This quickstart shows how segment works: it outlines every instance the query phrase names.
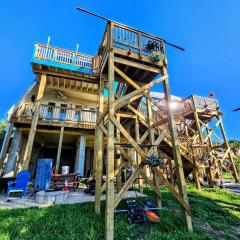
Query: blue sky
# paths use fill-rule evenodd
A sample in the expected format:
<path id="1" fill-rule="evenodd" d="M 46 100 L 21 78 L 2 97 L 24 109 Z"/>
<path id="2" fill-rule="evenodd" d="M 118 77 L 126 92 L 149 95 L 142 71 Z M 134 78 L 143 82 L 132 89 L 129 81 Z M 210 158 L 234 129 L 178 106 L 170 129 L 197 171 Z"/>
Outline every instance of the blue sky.
<path id="1" fill-rule="evenodd" d="M 79 46 L 79 52 L 90 54 L 95 54 L 101 39 L 105 25 L 105 22 L 79 12 L 75 8 L 79 6 L 108 17 L 112 19 L 164 38 L 186 48 L 186 53 L 169 47 L 167 49 L 171 90 L 173 94 L 185 97 L 192 94 L 207 96 L 209 92 L 215 92 L 224 113 L 224 123 L 229 138 L 240 138 L 240 112 L 232 112 L 233 108 L 240 107 L 240 81 L 240 0 L 229 1 L 221 0 L 166 0 L 130 1 L 100 0 L 96 1 L 84 0 L 80 1 L 74 0 L 69 1 L 63 0 L 44 0 L 38 1 L 0 0 L 0 50 L 1 54 L 0 63 L 1 69 L 0 82 L 0 119 L 5 117 L 7 111 L 17 100 L 34 79 L 30 64 L 34 42 L 46 43 L 48 36 L 51 36 L 51 44 L 60 47 L 75 50 L 77 42 Z"/>

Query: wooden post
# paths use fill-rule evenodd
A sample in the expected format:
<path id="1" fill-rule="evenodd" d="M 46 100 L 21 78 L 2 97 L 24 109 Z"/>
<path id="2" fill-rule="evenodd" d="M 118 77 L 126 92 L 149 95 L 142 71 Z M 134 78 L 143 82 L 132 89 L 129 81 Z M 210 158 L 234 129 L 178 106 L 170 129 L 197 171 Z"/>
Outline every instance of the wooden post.
<path id="1" fill-rule="evenodd" d="M 151 145 L 154 145 L 155 143 L 154 128 L 151 127 L 153 123 L 152 114 L 152 108 L 150 98 L 150 90 L 147 95 L 149 97 L 146 99 L 147 103 L 147 112 L 148 120 L 149 136 L 149 140 Z M 159 189 L 160 192 L 159 180 L 155 173 L 153 173 L 153 177 L 155 186 Z M 156 196 L 156 200 L 158 207 L 161 207 L 161 200 L 157 194 Z M 154 147 L 154 154 L 157 154 L 157 149 L 158 148 Z"/>
<path id="2" fill-rule="evenodd" d="M 82 176 L 84 176 L 85 161 L 86 149 L 86 133 L 84 132 L 82 132 L 80 137 L 79 146 L 79 154 L 78 158 L 79 156 L 76 166 L 76 171 Z"/>
<path id="3" fill-rule="evenodd" d="M 114 138 L 114 125 L 110 119 L 111 114 L 113 117 L 115 112 L 114 107 L 112 104 L 114 101 L 114 53 L 112 47 L 113 33 L 113 29 L 112 22 L 109 21 L 107 26 L 108 30 L 108 50 L 109 54 L 108 61 L 108 101 L 109 111 L 108 116 L 109 114 L 108 126 L 107 147 L 107 151 L 106 174 L 107 175 L 106 182 L 106 199 L 105 222 L 105 240 L 114 240 Z"/>
<path id="4" fill-rule="evenodd" d="M 97 138 L 95 142 L 96 153 L 95 157 L 96 157 L 95 161 L 96 169 L 95 178 L 96 182 L 95 197 L 95 211 L 98 215 L 100 212 L 101 184 L 102 180 L 103 162 L 103 133 L 101 129 L 98 124 L 96 127 L 97 132 L 96 137 Z M 98 110 L 98 117 L 103 113 L 104 109 L 104 94 L 103 96 L 104 90 L 104 80 L 101 76 L 100 78 L 99 92 L 98 101 L 98 105 L 99 103 Z"/>
<path id="5" fill-rule="evenodd" d="M 222 125 L 222 121 L 220 117 L 221 116 L 217 116 L 217 117 L 220 122 L 220 127 L 223 138 L 225 143 L 227 147 L 227 151 L 229 148 L 228 156 L 230 161 L 232 165 L 233 173 L 234 178 L 236 182 L 239 182 L 238 175 L 234 161 L 231 153 L 229 144 L 227 138 L 224 128 L 223 123 Z"/>
<path id="6" fill-rule="evenodd" d="M 174 117 L 173 113 L 170 109 L 169 104 L 171 101 L 171 96 L 170 92 L 168 79 L 166 79 L 163 83 L 164 90 L 166 102 L 167 102 L 168 114 L 169 126 L 172 143 L 172 147 L 175 164 L 179 193 L 182 198 L 186 201 L 186 202 L 188 206 L 188 199 L 186 190 L 186 186 L 184 174 L 183 169 L 182 159 L 181 159 L 179 142 L 178 137 L 176 130 L 175 120 Z M 192 219 L 190 214 L 181 206 L 181 209 L 183 218 L 185 225 L 189 231 L 192 231 Z M 165 67 L 164 66 L 162 70 L 163 75 L 167 75 L 167 71 Z"/>
<path id="7" fill-rule="evenodd" d="M 40 112 L 40 108 L 44 93 L 45 90 L 47 77 L 46 74 L 42 74 L 40 80 L 38 92 L 36 100 L 35 109 L 33 116 L 33 117 L 27 143 L 23 160 L 22 169 L 28 169 L 29 162 L 30 162 L 33 145 L 37 127 L 38 119 Z"/>
<path id="8" fill-rule="evenodd" d="M 115 170 L 116 169 L 121 165 L 121 156 L 119 148 L 117 148 L 116 151 L 117 155 L 116 162 Z M 117 192 L 119 192 L 121 188 L 122 184 L 121 177 L 121 171 L 120 171 L 116 178 L 117 186 Z M 120 132 L 117 128 L 116 130 L 116 139 L 119 144 L 120 142 Z M 120 123 L 120 117 L 118 114 L 117 119 Z"/>
<path id="9" fill-rule="evenodd" d="M 140 117 L 136 116 L 135 124 L 135 128 L 136 142 L 139 142 L 140 138 L 139 123 L 139 118 Z M 143 193 L 143 181 L 141 175 L 138 176 L 139 180 L 138 178 L 139 185 L 139 189 L 140 193 Z M 137 153 L 136 152 L 137 156 L 136 154 L 137 162 L 137 164 L 138 166 L 141 161 L 141 156 Z"/>
<path id="10" fill-rule="evenodd" d="M 12 123 L 8 123 L 6 132 L 2 146 L 1 152 L 0 155 L 0 174 L 1 176 L 2 169 L 8 148 L 10 139 L 13 131 L 14 124 Z"/>
<path id="11" fill-rule="evenodd" d="M 209 180 L 209 185 L 213 186 L 214 184 L 214 179 L 215 177 L 211 168 L 212 164 L 210 159 L 208 159 L 209 166 L 208 173 L 207 171 Z M 211 149 L 213 146 L 212 140 L 211 138 L 211 134 L 210 136 L 209 131 L 208 124 L 206 124 L 206 130 L 208 138 L 208 141 Z M 219 168 L 219 165 L 216 159 L 214 159 L 216 166 L 217 167 Z M 219 177 L 220 175 L 220 169 L 218 169 L 219 173 Z"/>
<path id="12" fill-rule="evenodd" d="M 195 156 L 193 159 L 193 174 L 197 190 L 201 190 L 201 186 L 199 178 L 198 168 L 197 166 Z M 193 100 L 194 108 L 194 114 L 197 130 L 199 135 L 199 139 L 202 144 L 203 142 L 203 140 L 202 133 L 200 125 L 197 111 L 194 101 Z"/>
<path id="13" fill-rule="evenodd" d="M 172 160 L 169 156 L 167 161 L 168 161 L 170 176 L 171 183 L 174 187 L 174 177 L 173 173 Z"/>
<path id="14" fill-rule="evenodd" d="M 61 126 L 59 141 L 57 156 L 55 169 L 55 173 L 56 175 L 59 171 L 60 159 L 61 155 L 62 145 L 64 130 L 64 126 Z"/>

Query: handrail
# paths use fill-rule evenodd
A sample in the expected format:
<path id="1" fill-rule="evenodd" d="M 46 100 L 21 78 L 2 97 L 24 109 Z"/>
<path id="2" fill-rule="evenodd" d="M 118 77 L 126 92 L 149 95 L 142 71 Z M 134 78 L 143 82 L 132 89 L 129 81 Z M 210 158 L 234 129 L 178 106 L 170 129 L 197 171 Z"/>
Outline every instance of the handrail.
<path id="1" fill-rule="evenodd" d="M 162 56 L 166 55 L 165 54 L 164 44 L 164 40 L 160 38 L 154 36 L 137 30 L 133 28 L 125 26 L 126 25 L 119 24 L 115 22 L 111 22 L 113 29 L 113 35 L 111 40 L 113 44 L 112 45 L 117 48 L 128 49 L 141 55 L 144 55 L 150 57 L 152 56 L 152 52 L 147 51 L 146 48 L 147 45 L 150 41 L 154 43 L 158 46 L 154 51 L 158 53 L 161 58 L 161 62 L 163 60 Z M 100 68 L 101 68 L 105 60 L 107 53 L 107 45 L 108 37 L 107 39 L 108 33 L 107 29 L 106 27 L 98 52 L 98 56 L 100 59 Z"/>
<path id="2" fill-rule="evenodd" d="M 150 52 L 146 51 L 146 46 L 150 41 L 158 44 L 160 48 L 155 50 L 160 54 L 164 54 L 164 41 L 161 39 L 153 36 L 123 25 L 113 22 L 113 38 L 112 40 L 116 47 L 124 48 L 128 48 L 135 52 L 148 56 L 152 55 L 151 54 Z"/>
<path id="3" fill-rule="evenodd" d="M 99 66 L 95 66 L 96 61 L 94 61 L 95 57 L 89 55 L 76 52 L 77 51 L 68 50 L 44 44 L 36 43 L 34 46 L 34 50 L 33 59 L 36 60 L 50 61 L 57 64 L 62 64 L 70 66 L 77 68 L 84 68 L 94 72 L 98 67 Z"/>
<path id="4" fill-rule="evenodd" d="M 39 119 L 47 121 L 64 122 L 73 122 L 81 124 L 96 124 L 97 113 L 95 110 L 91 110 L 75 108 L 70 108 L 66 107 L 56 106 L 41 104 L 40 109 Z M 32 118 L 35 110 L 35 104 L 33 103 L 26 103 L 21 106 L 15 116 L 19 118 L 23 117 L 28 118 Z"/>

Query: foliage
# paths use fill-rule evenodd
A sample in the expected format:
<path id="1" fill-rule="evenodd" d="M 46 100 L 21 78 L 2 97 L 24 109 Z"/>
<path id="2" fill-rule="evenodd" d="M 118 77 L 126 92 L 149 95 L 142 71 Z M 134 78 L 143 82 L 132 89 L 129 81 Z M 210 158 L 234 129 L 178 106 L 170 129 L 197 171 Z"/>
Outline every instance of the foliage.
<path id="1" fill-rule="evenodd" d="M 192 186 L 188 187 L 189 197 L 193 215 L 193 222 L 194 232 L 191 233 L 185 230 L 181 220 L 178 205 L 172 195 L 167 189 L 163 188 L 162 191 L 163 205 L 168 209 L 160 211 L 161 221 L 159 224 L 150 224 L 140 225 L 127 223 L 125 214 L 116 214 L 115 219 L 115 240 L 144 240 L 175 239 L 179 240 L 184 239 L 188 240 L 219 239 L 240 239 L 240 213 L 239 209 L 240 203 L 240 199 L 238 195 L 219 189 L 205 189 L 198 191 Z M 0 240 L 23 240 L 27 239 L 38 240 L 53 240 L 57 239 L 62 240 L 68 239 L 73 240 L 77 239 L 86 240 L 100 240 L 104 239 L 104 214 L 98 215 L 94 214 L 94 203 L 81 203 L 83 204 L 63 205 L 57 205 L 47 208 L 35 208 L 7 210 L 0 210 Z M 153 192 L 147 188 L 146 192 L 153 197 Z M 123 203 L 118 208 L 124 208 Z M 102 203 L 102 210 L 104 207 L 104 203 Z"/>
<path id="2" fill-rule="evenodd" d="M 240 150 L 240 141 L 235 139 L 232 139 L 228 141 L 230 146 L 230 147 L 234 152 L 235 153 Z"/>
<path id="3" fill-rule="evenodd" d="M 6 122 L 4 120 L 0 120 L 0 151 L 2 146 L 2 145 L 4 138 L 4 137 L 6 133 Z"/>

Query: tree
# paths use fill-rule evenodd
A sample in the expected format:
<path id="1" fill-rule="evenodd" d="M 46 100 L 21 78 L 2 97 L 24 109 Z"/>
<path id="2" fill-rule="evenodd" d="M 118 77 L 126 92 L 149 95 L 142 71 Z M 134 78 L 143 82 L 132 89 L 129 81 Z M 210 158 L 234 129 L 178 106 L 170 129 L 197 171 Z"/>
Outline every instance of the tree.
<path id="1" fill-rule="evenodd" d="M 238 154 L 238 153 L 240 150 L 240 141 L 236 139 L 232 139 L 228 141 L 231 149 L 237 156 Z"/>
<path id="2" fill-rule="evenodd" d="M 0 150 L 1 150 L 4 139 L 6 132 L 6 121 L 4 120 L 0 120 Z"/>

